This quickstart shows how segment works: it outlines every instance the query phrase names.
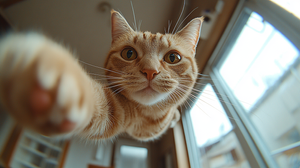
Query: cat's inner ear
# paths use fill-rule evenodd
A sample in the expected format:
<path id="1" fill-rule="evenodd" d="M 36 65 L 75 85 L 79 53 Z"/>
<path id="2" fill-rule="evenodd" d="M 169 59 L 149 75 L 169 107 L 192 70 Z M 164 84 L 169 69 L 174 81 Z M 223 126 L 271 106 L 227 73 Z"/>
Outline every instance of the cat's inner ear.
<path id="1" fill-rule="evenodd" d="M 118 12 L 114 10 L 111 10 L 111 16 L 112 32 L 112 37 L 113 41 L 118 38 L 123 34 L 131 32 L 135 31 L 129 26 L 129 25 L 123 16 Z"/>
<path id="2" fill-rule="evenodd" d="M 191 21 L 182 29 L 177 33 L 175 34 L 181 37 L 182 39 L 188 43 L 188 45 L 192 47 L 191 49 L 195 52 L 197 44 L 199 40 L 201 28 L 204 18 L 205 17 L 198 17 L 200 18 L 196 18 Z"/>

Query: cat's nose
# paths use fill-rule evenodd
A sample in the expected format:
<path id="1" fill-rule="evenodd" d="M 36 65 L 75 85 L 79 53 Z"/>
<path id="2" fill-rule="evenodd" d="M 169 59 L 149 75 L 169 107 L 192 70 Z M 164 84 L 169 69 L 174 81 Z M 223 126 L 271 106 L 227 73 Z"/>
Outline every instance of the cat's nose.
<path id="1" fill-rule="evenodd" d="M 146 75 L 148 80 L 150 81 L 151 80 L 158 74 L 159 74 L 159 71 L 155 70 L 145 69 L 141 71 L 142 73 Z"/>

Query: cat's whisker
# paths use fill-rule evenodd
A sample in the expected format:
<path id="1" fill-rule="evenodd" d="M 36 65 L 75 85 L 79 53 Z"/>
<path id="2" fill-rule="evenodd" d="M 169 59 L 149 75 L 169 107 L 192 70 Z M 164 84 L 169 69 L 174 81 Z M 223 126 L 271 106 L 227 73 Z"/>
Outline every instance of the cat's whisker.
<path id="1" fill-rule="evenodd" d="M 201 80 L 205 80 L 212 81 L 212 78 L 203 77 L 199 77 L 195 79 Z"/>
<path id="2" fill-rule="evenodd" d="M 207 80 L 213 80 L 211 78 L 205 77 L 198 77 L 194 79 Z M 191 80 L 191 78 L 181 78 L 179 79 Z"/>
<path id="3" fill-rule="evenodd" d="M 104 78 L 93 78 L 93 80 L 97 80 L 98 81 L 102 80 L 106 81 L 108 79 Z"/>
<path id="4" fill-rule="evenodd" d="M 180 81 L 190 83 L 192 81 L 183 79 L 178 79 L 178 81 Z M 195 82 L 195 84 L 202 85 L 208 85 L 203 83 L 198 82 Z"/>
<path id="5" fill-rule="evenodd" d="M 162 112 L 164 111 L 158 106 L 160 105 L 156 104 L 157 108 Z"/>
<path id="6" fill-rule="evenodd" d="M 209 103 L 204 100 L 200 99 L 200 101 L 206 104 L 216 110 L 217 112 L 226 117 L 229 119 L 235 120 L 235 118 L 229 116 L 224 113 L 219 109 L 218 109 Z"/>
<path id="7" fill-rule="evenodd" d="M 115 79 L 109 79 L 114 81 L 115 82 L 108 81 L 108 79 L 106 78 L 102 78 L 100 79 L 94 79 L 94 80 L 103 82 L 100 84 L 107 85 L 112 85 L 113 84 L 123 82 L 127 80 Z"/>
<path id="8" fill-rule="evenodd" d="M 109 89 L 113 88 L 124 85 L 122 84 L 118 84 L 116 85 L 109 86 L 106 88 L 111 88 Z"/>
<path id="9" fill-rule="evenodd" d="M 175 32 L 176 33 L 179 31 L 177 30 L 181 28 L 180 27 L 188 17 L 189 16 L 191 15 L 193 11 L 194 11 L 199 7 L 197 7 L 191 11 L 182 21 L 177 28 Z"/>
<path id="10" fill-rule="evenodd" d="M 184 95 L 181 95 L 177 90 L 176 92 L 176 89 L 174 93 L 177 95 L 175 96 L 174 94 L 175 100 L 176 101 L 177 101 Z"/>
<path id="11" fill-rule="evenodd" d="M 121 87 L 113 91 L 114 95 L 116 95 L 123 91 L 125 89 Z"/>
<path id="12" fill-rule="evenodd" d="M 122 78 L 123 80 L 123 77 L 115 76 L 106 75 L 94 73 L 87 73 L 93 76 L 96 76 L 102 79 L 110 79 L 114 78 L 114 79 L 118 78 L 121 79 Z"/>
<path id="13" fill-rule="evenodd" d="M 210 75 L 198 73 L 198 75 L 205 76 L 210 76 Z"/>
<path id="14" fill-rule="evenodd" d="M 178 92 L 180 91 L 177 91 L 177 88 L 173 93 L 175 93 L 179 99 L 181 97 L 183 96 Z M 183 104 L 187 110 L 187 105 L 186 107 L 187 100 L 185 100 Z"/>
<path id="15" fill-rule="evenodd" d="M 126 89 L 122 89 L 117 92 L 115 93 L 118 94 L 124 90 Z"/>
<path id="16" fill-rule="evenodd" d="M 179 86 L 190 89 L 192 89 L 192 91 L 198 94 L 202 94 L 200 95 L 205 94 L 207 94 L 202 96 L 210 96 L 214 97 L 215 95 L 213 94 L 221 95 L 223 94 L 216 93 L 213 91 L 204 90 L 203 88 L 203 90 L 199 90 L 192 87 L 189 87 L 185 85 L 180 84 Z M 226 103 L 230 103 L 232 106 L 233 104 L 229 102 L 225 102 L 223 99 L 219 98 L 217 99 L 220 100 L 222 102 Z M 224 96 L 228 97 L 226 95 L 222 95 Z M 206 93 L 209 92 L 211 93 Z"/>
<path id="17" fill-rule="evenodd" d="M 230 97 L 224 94 L 217 93 L 214 91 L 206 90 L 202 90 L 201 93 L 212 96 L 215 96 L 215 94 L 218 95 L 223 96 L 229 99 L 230 99 Z M 244 103 L 249 105 L 250 103 L 247 102 L 243 100 L 239 99 L 237 99 L 239 102 Z M 223 100 L 225 103 L 229 103 L 230 102 L 225 102 L 222 98 L 218 98 L 219 100 Z M 232 104 L 231 102 L 230 104 L 234 106 L 233 102 Z"/>
<path id="18" fill-rule="evenodd" d="M 107 77 L 102 80 L 104 80 L 105 79 L 107 83 L 112 83 L 118 81 L 124 81 L 122 80 L 127 81 L 125 79 L 119 78 L 115 78 Z"/>
<path id="19" fill-rule="evenodd" d="M 185 90 L 179 87 L 176 89 L 180 89 L 177 91 L 182 94 L 180 95 L 184 95 L 185 94 Z M 189 101 L 186 101 L 190 108 L 192 108 L 192 106 L 187 102 Z M 192 101 L 193 105 L 195 103 L 189 98 L 189 96 L 186 98 L 189 99 L 191 101 Z"/>
<path id="20" fill-rule="evenodd" d="M 140 33 L 141 23 L 142 25 L 142 20 L 140 20 L 138 26 L 138 30 Z"/>
<path id="21" fill-rule="evenodd" d="M 118 80 L 120 81 L 116 80 L 118 81 L 111 82 L 107 84 L 108 89 L 109 88 L 111 87 L 114 88 L 112 86 L 120 85 L 124 85 L 124 82 L 126 82 L 126 80 Z"/>
<path id="22" fill-rule="evenodd" d="M 110 78 L 112 79 L 107 79 L 107 82 L 109 85 L 117 83 L 125 82 L 128 80 L 124 79 L 120 79 Z"/>
<path id="23" fill-rule="evenodd" d="M 185 87 L 183 88 L 194 90 L 192 91 L 197 91 L 198 93 L 203 91 L 204 90 L 200 90 L 193 88 L 195 87 L 191 87 L 181 84 L 179 84 L 179 87 Z"/>
<path id="24" fill-rule="evenodd" d="M 188 97 L 189 100 L 203 112 L 207 115 L 209 116 L 209 114 L 204 111 L 198 104 L 198 97 L 197 97 L 191 93 Z M 192 96 L 193 98 L 193 99 L 189 97 Z M 192 101 L 195 100 L 196 100 L 196 102 Z M 192 108 L 191 105 L 190 108 Z"/>
<path id="25" fill-rule="evenodd" d="M 192 96 L 194 100 L 198 100 L 200 98 L 192 93 L 195 92 L 198 96 L 198 92 L 193 91 L 188 95 L 191 96 Z M 183 88 L 179 87 L 179 89 L 181 89 L 184 93 L 185 90 Z"/>
<path id="26" fill-rule="evenodd" d="M 200 112 L 201 111 L 206 115 L 210 117 L 212 117 L 208 114 L 210 113 L 204 112 L 206 111 L 202 109 L 200 103 L 198 103 L 198 100 L 195 104 L 195 105 L 199 110 L 200 108 Z"/>
<path id="27" fill-rule="evenodd" d="M 228 101 L 223 100 L 222 98 L 218 98 L 217 100 L 215 99 L 215 95 L 203 95 L 206 93 L 204 92 L 203 91 L 204 94 L 202 95 L 201 96 L 210 100 L 217 101 L 222 102 L 226 104 L 229 104 L 233 106 L 237 106 L 237 105 Z"/>
<path id="28" fill-rule="evenodd" d="M 173 29 L 172 34 L 174 34 L 174 30 L 175 30 L 177 25 L 183 14 L 185 7 L 185 0 L 184 1 L 183 6 L 179 17 Z"/>
<path id="29" fill-rule="evenodd" d="M 169 96 L 171 100 L 175 102 L 176 100 L 173 96 L 173 94 L 170 94 Z"/>
<path id="30" fill-rule="evenodd" d="M 214 92 L 215 91 L 206 90 L 202 89 L 202 90 L 197 89 L 193 87 L 187 86 L 183 84 L 179 84 L 179 86 L 182 86 L 186 88 L 191 89 L 198 92 L 198 93 L 202 93 L 204 91 L 214 93 L 218 95 L 221 95 L 226 96 L 226 95 Z"/>
<path id="31" fill-rule="evenodd" d="M 138 103 L 137 104 L 136 108 L 138 108 L 142 105 L 139 103 Z"/>
<path id="32" fill-rule="evenodd" d="M 124 79 L 121 77 L 117 77 L 104 75 L 93 73 L 87 73 L 90 75 L 97 76 L 104 77 L 108 79 L 108 78 L 113 79 Z"/>
<path id="33" fill-rule="evenodd" d="M 167 33 L 170 33 L 170 28 L 172 23 L 172 19 L 170 22 L 168 19 L 168 28 Z"/>
<path id="34" fill-rule="evenodd" d="M 108 71 L 119 74 L 123 75 L 126 73 L 114 71 L 109 69 L 105 68 L 90 64 L 91 63 L 87 63 L 83 61 L 79 60 L 81 63 L 94 67 L 100 69 L 107 71 Z"/>
<path id="35" fill-rule="evenodd" d="M 135 31 L 137 31 L 137 25 L 135 15 L 134 9 L 132 1 L 129 2 L 131 2 L 131 6 L 133 14 L 134 21 Z"/>
<path id="36" fill-rule="evenodd" d="M 215 99 L 215 95 L 220 95 L 224 96 L 228 97 L 227 96 L 219 93 L 217 93 L 213 91 L 203 90 L 199 90 L 192 87 L 189 87 L 185 85 L 180 84 L 179 87 L 190 88 L 191 88 L 193 93 L 194 91 L 197 94 L 202 94 L 200 95 L 206 98 L 211 100 L 215 100 L 214 97 Z M 235 106 L 237 105 L 228 101 L 223 100 L 223 99 L 218 97 L 218 101 L 222 102 L 226 104 L 229 104 L 233 106 Z M 198 99 L 200 98 L 198 97 L 194 97 Z"/>
<path id="37" fill-rule="evenodd" d="M 177 97 L 178 100 L 181 96 L 178 92 L 178 91 L 175 90 L 174 95 L 175 93 L 174 97 L 176 98 Z M 176 95 L 177 96 L 175 96 L 175 95 Z M 175 98 L 175 100 L 176 100 L 176 99 Z"/>

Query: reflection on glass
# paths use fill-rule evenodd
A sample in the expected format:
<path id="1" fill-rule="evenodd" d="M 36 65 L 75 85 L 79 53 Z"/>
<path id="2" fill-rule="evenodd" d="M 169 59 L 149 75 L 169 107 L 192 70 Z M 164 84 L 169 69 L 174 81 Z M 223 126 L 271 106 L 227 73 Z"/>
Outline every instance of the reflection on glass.
<path id="1" fill-rule="evenodd" d="M 267 22 L 265 22 L 261 16 L 254 12 L 253 12 L 247 22 L 236 41 L 224 63 L 220 69 L 220 73 L 238 100 L 241 100 L 241 103 L 246 110 L 249 110 L 271 86 L 273 86 L 295 60 L 299 56 L 299 51 L 295 48 L 293 44 L 271 25 Z"/>
<path id="2" fill-rule="evenodd" d="M 286 38 L 282 34 L 255 12 L 253 12 L 245 25 L 223 64 L 220 69 L 220 73 L 225 80 L 227 84 L 238 100 L 244 100 L 241 103 L 246 110 L 248 116 L 265 142 L 271 154 L 277 162 L 279 166 L 283 168 L 290 167 L 300 167 L 300 79 L 299 50 Z M 256 103 L 255 108 L 250 108 Z"/>
<path id="3" fill-rule="evenodd" d="M 192 109 L 190 113 L 197 143 L 201 156 L 202 166 L 206 168 L 237 167 L 242 167 L 246 168 L 250 167 L 245 157 L 241 147 L 235 134 L 232 130 L 233 128 L 216 95 L 211 85 L 207 84 L 200 96 L 196 104 Z"/>
<path id="4" fill-rule="evenodd" d="M 148 151 L 146 148 L 129 146 L 122 145 L 120 149 L 121 159 L 121 163 L 122 167 L 127 168 L 147 168 L 147 159 Z"/>

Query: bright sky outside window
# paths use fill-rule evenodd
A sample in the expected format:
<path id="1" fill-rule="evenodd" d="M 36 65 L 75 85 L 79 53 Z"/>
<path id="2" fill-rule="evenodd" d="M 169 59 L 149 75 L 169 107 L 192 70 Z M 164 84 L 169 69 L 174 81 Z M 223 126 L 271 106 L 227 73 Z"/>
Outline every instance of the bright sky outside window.
<path id="1" fill-rule="evenodd" d="M 286 10 L 293 14 L 298 18 L 300 19 L 300 11 L 299 9 L 300 5 L 300 1 L 298 0 L 270 0 L 273 2 L 277 4 Z"/>
<path id="2" fill-rule="evenodd" d="M 290 65 L 295 61 L 299 54 L 299 52 L 291 42 L 270 24 L 264 20 L 261 16 L 254 12 L 253 12 L 245 25 L 223 64 L 220 69 L 220 73 L 225 80 L 227 84 L 237 98 L 246 110 L 249 110 L 261 97 L 265 92 L 268 89 L 287 71 Z"/>
<path id="3" fill-rule="evenodd" d="M 207 84 L 204 89 L 194 107 L 192 108 L 191 113 L 191 117 L 194 130 L 198 147 L 201 147 L 210 141 L 213 141 L 218 139 L 232 130 L 232 126 L 228 119 L 226 114 L 217 97 L 211 85 Z"/>

